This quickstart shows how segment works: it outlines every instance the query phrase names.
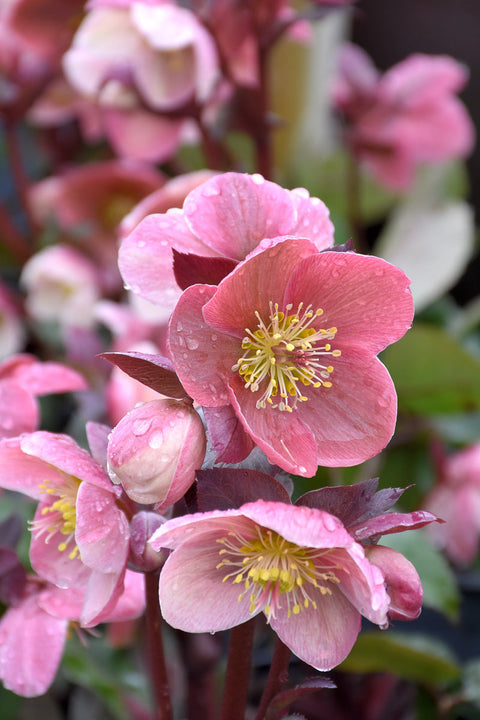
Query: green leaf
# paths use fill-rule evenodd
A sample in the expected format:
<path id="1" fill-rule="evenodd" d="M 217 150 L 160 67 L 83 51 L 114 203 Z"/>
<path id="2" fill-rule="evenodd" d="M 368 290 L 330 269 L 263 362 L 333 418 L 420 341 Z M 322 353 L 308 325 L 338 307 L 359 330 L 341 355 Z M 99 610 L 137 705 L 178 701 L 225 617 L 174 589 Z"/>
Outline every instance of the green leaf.
<path id="1" fill-rule="evenodd" d="M 382 360 L 389 370 L 397 390 L 400 409 L 409 412 L 428 415 L 472 412 L 480 409 L 480 361 L 468 352 L 454 339 L 438 328 L 420 324 L 416 324 L 400 341 L 386 349 L 382 355 Z"/>
<path id="2" fill-rule="evenodd" d="M 339 666 L 340 670 L 362 673 L 371 672 L 388 672 L 403 678 L 431 686 L 438 686 L 456 680 L 460 677 L 460 669 L 456 661 L 448 650 L 443 644 L 432 638 L 423 635 L 409 634 L 403 634 L 390 631 L 386 632 L 374 631 L 361 633 L 355 645 L 347 659 Z"/>
<path id="3" fill-rule="evenodd" d="M 423 601 L 424 605 L 439 611 L 443 613 L 452 620 L 458 619 L 459 603 L 459 594 L 454 574 L 442 554 L 430 543 L 423 530 L 413 530 L 407 532 L 384 536 L 381 541 L 381 545 L 387 545 L 403 554 L 415 567 L 421 580 L 424 592 Z"/>

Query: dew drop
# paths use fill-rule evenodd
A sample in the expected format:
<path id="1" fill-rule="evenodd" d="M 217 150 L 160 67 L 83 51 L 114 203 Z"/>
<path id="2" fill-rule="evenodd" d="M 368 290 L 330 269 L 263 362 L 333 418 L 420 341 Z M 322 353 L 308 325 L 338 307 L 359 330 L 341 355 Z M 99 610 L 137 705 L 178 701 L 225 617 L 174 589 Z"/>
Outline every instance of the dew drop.
<path id="1" fill-rule="evenodd" d="M 221 195 L 221 189 L 216 185 L 212 183 L 206 185 L 203 190 L 203 195 L 206 197 L 212 197 Z"/>
<path id="2" fill-rule="evenodd" d="M 176 330 L 177 332 L 181 332 L 183 330 L 183 326 L 181 322 L 179 321 L 178 321 L 176 326 Z"/>
<path id="3" fill-rule="evenodd" d="M 151 419 L 136 419 L 132 425 L 132 431 L 134 435 L 139 436 L 143 435 L 147 433 L 151 425 L 152 421 Z"/>
<path id="4" fill-rule="evenodd" d="M 186 341 L 187 346 L 189 350 L 194 350 L 198 349 L 199 345 L 199 341 L 193 338 L 187 338 Z"/>
<path id="5" fill-rule="evenodd" d="M 155 450 L 160 448 L 162 446 L 163 442 L 163 433 L 161 432 L 155 432 L 149 439 L 148 443 L 150 448 Z"/>
<path id="6" fill-rule="evenodd" d="M 262 185 L 265 181 L 264 177 L 260 174 L 258 173 L 256 173 L 252 175 L 252 179 L 254 183 L 258 185 Z"/>
<path id="7" fill-rule="evenodd" d="M 141 248 L 145 247 L 146 243 L 144 240 L 139 240 L 137 243 L 137 247 L 140 248 Z"/>

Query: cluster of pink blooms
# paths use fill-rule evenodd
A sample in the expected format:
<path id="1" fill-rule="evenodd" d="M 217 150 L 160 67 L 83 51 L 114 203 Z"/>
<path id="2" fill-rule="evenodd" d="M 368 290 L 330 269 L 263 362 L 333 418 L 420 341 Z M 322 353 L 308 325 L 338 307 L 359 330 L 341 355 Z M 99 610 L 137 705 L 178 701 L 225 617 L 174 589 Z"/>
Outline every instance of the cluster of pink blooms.
<path id="1" fill-rule="evenodd" d="M 172 160 L 180 146 L 204 141 L 205 154 L 225 161 L 212 130 L 245 92 L 256 107 L 266 51 L 281 34 L 305 42 L 309 25 L 287 0 L 264 2 L 144 0 L 44 1 L 45 25 L 34 20 L 33 0 L 9 0 L 0 5 L 0 114 L 9 128 L 21 117 L 64 138 L 68 158 L 67 130 L 74 120 L 89 144 L 106 140 L 114 156 L 77 167 L 59 160 L 55 174 L 34 184 L 25 194 L 29 222 L 47 241 L 23 263 L 18 296 L 0 285 L 0 399 L 0 489 L 22 493 L 38 504 L 30 525 L 29 573 L 0 533 L 0 601 L 9 607 L 0 620 L 0 678 L 8 689 L 26 697 L 45 693 L 55 677 L 70 627 L 81 633 L 98 625 L 139 618 L 145 610 L 144 574 L 159 572 L 159 608 L 169 626 L 197 634 L 231 629 L 262 613 L 275 633 L 299 658 L 318 670 L 329 670 L 346 658 L 358 636 L 362 617 L 384 629 L 393 620 L 412 620 L 420 614 L 423 588 L 415 568 L 402 554 L 378 543 L 382 535 L 431 525 L 436 538 L 444 531 L 431 511 L 391 512 L 402 491 L 376 491 L 377 482 L 313 491 L 292 502 L 285 475 L 313 478 L 319 467 L 350 467 L 375 457 L 387 446 L 395 430 L 398 400 L 392 379 L 377 355 L 408 332 L 415 314 L 408 279 L 400 269 L 378 257 L 356 253 L 351 243 L 336 244 L 328 207 L 304 188 L 286 189 L 258 173 L 205 170 L 169 177 L 152 164 Z M 346 120 L 346 142 L 385 184 L 406 188 L 418 163 L 465 156 L 474 140 L 469 119 L 455 94 L 462 86 L 465 72 L 451 59 L 415 57 L 381 77 L 361 51 L 349 47 L 342 58 L 333 101 Z M 442 541 L 454 561 L 469 561 L 477 551 L 479 503 L 470 454 L 447 460 L 442 481 L 425 506 L 444 517 L 468 506 L 472 514 L 471 535 L 446 534 Z M 40 396 L 72 393 L 89 448 L 66 430 L 44 429 Z M 30 354 L 52 332 L 63 353 L 62 363 Z M 329 13 L 350 0 L 315 0 L 316 13 Z M 258 118 L 247 113 L 240 124 L 252 133 Z M 52 226 L 58 242 L 47 242 Z M 211 470 L 207 484 L 201 468 Z"/>

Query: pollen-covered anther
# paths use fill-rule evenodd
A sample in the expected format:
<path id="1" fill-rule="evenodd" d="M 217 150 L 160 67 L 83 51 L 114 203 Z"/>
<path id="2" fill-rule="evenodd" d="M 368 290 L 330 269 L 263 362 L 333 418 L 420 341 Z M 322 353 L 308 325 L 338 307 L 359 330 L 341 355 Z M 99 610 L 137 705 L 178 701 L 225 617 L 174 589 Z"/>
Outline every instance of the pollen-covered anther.
<path id="1" fill-rule="evenodd" d="M 337 327 L 319 328 L 313 325 L 324 312 L 320 307 L 314 312 L 310 304 L 305 310 L 301 302 L 295 313 L 290 313 L 293 307 L 290 303 L 285 308 L 286 312 L 280 311 L 277 303 L 269 302 L 269 323 L 265 323 L 257 310 L 255 314 L 258 322 L 256 330 L 245 329 L 247 334 L 242 341 L 243 356 L 238 359 L 232 370 L 239 373 L 243 379 L 246 387 L 253 392 L 263 391 L 256 404 L 258 410 L 268 406 L 292 413 L 298 402 L 305 402 L 308 398 L 301 390 L 301 386 L 310 386 L 316 389 L 322 387 L 328 388 L 332 386 L 330 377 L 334 369 L 333 365 L 324 364 L 324 356 L 340 357 L 342 351 L 332 348 L 328 340 L 332 340 L 337 332 Z"/>
<path id="2" fill-rule="evenodd" d="M 217 540 L 223 547 L 218 553 L 223 557 L 216 569 L 225 567 L 231 569 L 223 578 L 223 582 L 229 581 L 234 584 L 243 585 L 243 590 L 237 598 L 240 602 L 248 592 L 250 613 L 255 613 L 263 609 L 268 619 L 275 617 L 276 611 L 285 608 L 288 617 L 299 614 L 301 610 L 310 607 L 317 609 L 317 605 L 312 596 L 312 591 L 323 596 L 332 593 L 327 584 L 340 582 L 334 572 L 334 566 L 328 566 L 328 550 L 302 547 L 288 541 L 276 532 L 256 525 L 256 536 L 247 539 L 235 533 Z"/>
<path id="3" fill-rule="evenodd" d="M 75 542 L 76 516 L 76 497 L 80 481 L 73 477 L 67 475 L 64 482 L 59 486 L 53 486 L 46 480 L 38 487 L 42 492 L 51 496 L 54 501 L 42 508 L 41 513 L 42 518 L 30 522 L 30 530 L 38 537 L 47 533 L 44 542 L 48 543 L 52 537 L 60 533 L 64 538 L 56 547 L 61 553 L 69 549 L 68 555 L 70 559 L 75 559 L 80 552 Z"/>

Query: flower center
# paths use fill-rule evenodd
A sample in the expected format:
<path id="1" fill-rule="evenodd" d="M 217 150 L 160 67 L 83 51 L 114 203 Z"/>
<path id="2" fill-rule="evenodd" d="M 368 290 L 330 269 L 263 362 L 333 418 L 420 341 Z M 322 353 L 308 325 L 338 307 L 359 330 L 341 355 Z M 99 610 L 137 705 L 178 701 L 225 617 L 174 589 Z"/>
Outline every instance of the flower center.
<path id="1" fill-rule="evenodd" d="M 51 496 L 52 503 L 43 507 L 41 513 L 42 517 L 30 523 L 30 528 L 37 538 L 46 533 L 45 543 L 48 543 L 53 536 L 59 533 L 65 538 L 58 545 L 58 551 L 63 552 L 68 549 L 68 555 L 70 559 L 75 559 L 80 551 L 75 541 L 76 515 L 76 497 L 81 481 L 71 476 L 66 476 L 62 486 L 52 486 L 50 481 L 46 480 L 38 487 L 42 492 Z"/>
<path id="2" fill-rule="evenodd" d="M 321 549 L 301 547 L 289 541 L 270 529 L 255 525 L 256 538 L 248 539 L 233 531 L 227 536 L 217 540 L 223 547 L 219 552 L 223 560 L 217 565 L 217 569 L 224 567 L 234 568 L 224 576 L 223 582 L 230 580 L 235 584 L 243 584 L 244 588 L 237 599 L 241 601 L 246 594 L 250 593 L 250 612 L 255 613 L 262 608 L 269 621 L 282 606 L 282 600 L 286 602 L 287 616 L 298 615 L 302 609 L 311 606 L 317 610 L 317 605 L 311 595 L 313 590 L 316 596 L 331 594 L 328 583 L 340 583 L 334 572 L 335 565 L 328 564 L 328 549 Z"/>
<path id="3" fill-rule="evenodd" d="M 290 303 L 286 307 L 286 313 L 279 311 L 279 304 L 270 302 L 269 325 L 264 322 L 259 313 L 255 312 L 258 321 L 257 330 L 246 329 L 247 336 L 242 341 L 243 355 L 232 368 L 242 376 L 246 387 L 255 393 L 262 388 L 263 392 L 256 404 L 257 409 L 266 408 L 267 404 L 282 411 L 292 412 L 298 403 L 309 399 L 302 393 L 302 386 L 331 388 L 330 376 L 334 369 L 331 365 L 325 363 L 325 356 L 340 357 L 341 350 L 332 350 L 329 341 L 335 337 L 338 328 L 332 327 L 327 329 L 313 327 L 313 323 L 324 313 L 320 308 L 313 312 L 311 304 L 303 310 L 303 302 L 299 304 L 297 311 L 291 314 L 286 314 L 294 308 Z"/>

